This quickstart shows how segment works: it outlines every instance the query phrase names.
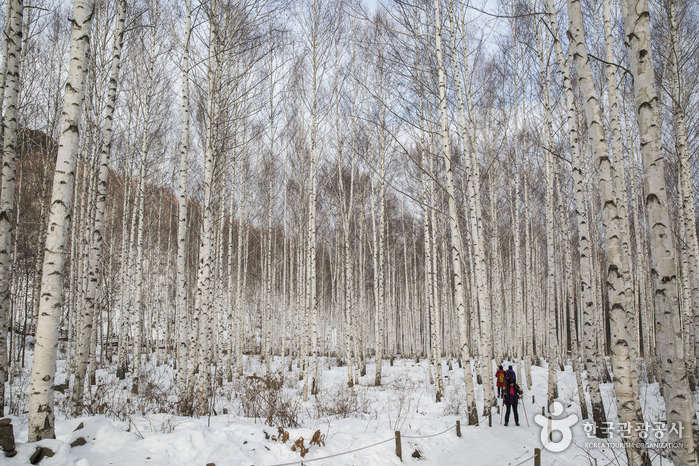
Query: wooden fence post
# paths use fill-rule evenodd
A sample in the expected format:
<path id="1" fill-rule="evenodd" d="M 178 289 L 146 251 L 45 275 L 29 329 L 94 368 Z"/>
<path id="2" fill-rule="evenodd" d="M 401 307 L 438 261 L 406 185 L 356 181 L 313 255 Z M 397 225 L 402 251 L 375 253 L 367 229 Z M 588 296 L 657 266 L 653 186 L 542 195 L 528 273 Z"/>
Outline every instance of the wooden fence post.
<path id="1" fill-rule="evenodd" d="M 492 427 L 492 409 L 491 409 L 488 414 L 488 421 L 489 427 Z"/>
<path id="2" fill-rule="evenodd" d="M 460 420 L 457 420 L 456 423 L 456 433 L 457 437 L 461 437 L 461 429 Z"/>
<path id="3" fill-rule="evenodd" d="M 534 466 L 541 466 L 541 449 L 539 448 L 535 448 L 534 451 Z"/>
<path id="4" fill-rule="evenodd" d="M 398 457 L 402 460 L 402 456 L 401 439 L 400 431 L 395 431 L 395 437 L 396 453 Z"/>

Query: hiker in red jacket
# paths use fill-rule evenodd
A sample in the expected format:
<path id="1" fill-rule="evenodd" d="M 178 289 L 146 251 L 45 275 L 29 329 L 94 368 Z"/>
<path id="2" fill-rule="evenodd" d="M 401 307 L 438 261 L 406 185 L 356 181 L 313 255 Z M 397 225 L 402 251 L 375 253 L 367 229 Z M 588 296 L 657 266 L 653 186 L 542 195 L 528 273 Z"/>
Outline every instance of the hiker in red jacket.
<path id="1" fill-rule="evenodd" d="M 497 388 L 498 397 L 502 397 L 504 393 L 505 379 L 505 372 L 502 365 L 500 365 L 498 370 L 495 375 Z"/>

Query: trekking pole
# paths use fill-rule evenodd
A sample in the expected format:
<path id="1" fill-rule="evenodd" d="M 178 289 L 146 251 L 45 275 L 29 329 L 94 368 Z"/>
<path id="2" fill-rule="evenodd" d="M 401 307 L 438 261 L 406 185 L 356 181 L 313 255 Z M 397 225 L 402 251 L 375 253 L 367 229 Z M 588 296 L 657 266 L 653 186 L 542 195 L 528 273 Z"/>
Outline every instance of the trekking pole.
<path id="1" fill-rule="evenodd" d="M 525 404 L 524 399 L 522 399 L 522 403 L 524 411 L 526 422 L 527 420 L 527 424 L 528 428 L 530 426 L 529 423 L 527 414 L 526 409 L 526 402 Z"/>
<path id="2" fill-rule="evenodd" d="M 500 423 L 502 426 L 502 422 L 504 407 L 504 396 L 502 399 L 501 408 L 500 413 L 501 411 L 501 419 Z"/>

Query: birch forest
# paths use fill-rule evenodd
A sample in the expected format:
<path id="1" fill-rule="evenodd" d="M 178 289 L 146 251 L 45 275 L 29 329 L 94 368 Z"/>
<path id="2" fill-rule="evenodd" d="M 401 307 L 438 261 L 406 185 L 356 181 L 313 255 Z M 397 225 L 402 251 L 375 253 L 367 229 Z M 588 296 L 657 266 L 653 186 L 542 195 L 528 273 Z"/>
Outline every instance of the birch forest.
<path id="1" fill-rule="evenodd" d="M 497 366 L 513 364 L 521 388 L 532 391 L 533 368 L 545 368 L 541 404 L 550 414 L 566 367 L 574 372 L 574 403 L 601 439 L 609 416 L 631 426 L 643 425 L 650 415 L 641 400 L 647 387 L 656 384 L 670 431 L 669 441 L 682 445 L 662 455 L 676 465 L 699 465 L 697 412 L 699 365 L 699 246 L 696 209 L 699 186 L 699 3 L 686 0 L 348 0 L 5 0 L 0 77 L 2 164 L 0 206 L 0 415 L 24 419 L 28 443 L 56 437 L 56 420 L 98 415 L 126 420 L 124 413 L 169 413 L 192 419 L 222 414 L 220 400 L 244 400 L 255 384 L 293 391 L 288 403 L 308 403 L 327 395 L 329 366 L 342 371 L 343 394 L 390 385 L 387 374 L 398 361 L 423 363 L 432 401 L 443 407 L 451 390 L 463 403 L 463 427 L 475 426 L 499 405 L 494 384 Z M 658 464 L 635 428 L 617 464 Z M 284 416 L 283 403 L 261 419 L 271 425 L 293 426 L 298 420 Z M 458 376 L 458 390 L 444 386 Z"/>

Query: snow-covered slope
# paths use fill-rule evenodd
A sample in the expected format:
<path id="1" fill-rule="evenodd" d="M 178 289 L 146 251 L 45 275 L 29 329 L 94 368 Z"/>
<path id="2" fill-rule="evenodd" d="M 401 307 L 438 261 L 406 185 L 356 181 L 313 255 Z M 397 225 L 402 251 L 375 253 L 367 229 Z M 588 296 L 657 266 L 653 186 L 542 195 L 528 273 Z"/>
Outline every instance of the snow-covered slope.
<path id="1" fill-rule="evenodd" d="M 277 426 L 264 425 L 263 421 L 243 417 L 239 398 L 231 384 L 224 384 L 223 395 L 215 399 L 216 413 L 224 413 L 205 418 L 180 417 L 170 413 L 142 415 L 129 414 L 128 406 L 132 403 L 126 382 L 120 382 L 104 372 L 97 377 L 115 404 L 122 403 L 124 420 L 100 416 L 66 419 L 58 415 L 56 440 L 45 440 L 37 444 L 27 444 L 26 418 L 12 417 L 18 444 L 16 457 L 0 461 L 9 466 L 29 464 L 29 458 L 38 445 L 50 447 L 56 454 L 39 463 L 46 466 L 131 465 L 173 466 L 178 465 L 274 465 L 291 463 L 321 465 L 402 465 L 395 451 L 395 430 L 400 431 L 403 463 L 426 465 L 533 465 L 534 448 L 542 449 L 542 465 L 566 465 L 595 464 L 625 464 L 623 449 L 585 445 L 599 440 L 586 436 L 581 418 L 573 427 L 573 442 L 564 452 L 552 453 L 541 447 L 541 427 L 533 421 L 546 399 L 546 367 L 532 367 L 533 389 L 526 390 L 519 408 L 521 426 L 503 426 L 500 414 L 493 410 L 491 428 L 485 416 L 478 426 L 466 426 L 463 395 L 463 373 L 454 362 L 452 371 L 444 364 L 446 394 L 441 403 L 435 403 L 433 389 L 428 380 L 426 361 L 397 360 L 393 367 L 385 363 L 382 387 L 369 386 L 374 377 L 372 364 L 353 393 L 345 385 L 347 368 L 333 366 L 334 360 L 322 360 L 321 394 L 301 404 L 301 385 L 296 372 L 286 373 L 284 395 L 290 400 L 301 427 L 288 427 L 289 441 L 282 442 Z M 580 417 L 574 373 L 568 365 L 565 372 L 559 372 L 559 400 L 564 406 L 563 418 L 575 414 Z M 640 387 L 646 420 L 651 422 L 664 418 L 662 401 L 656 384 Z M 291 446 L 302 436 L 306 448 L 318 429 L 325 444 L 312 445 L 303 458 Z M 611 384 L 602 384 L 609 422 L 616 422 L 616 413 L 611 400 Z M 161 383 L 172 383 L 174 376 L 167 365 L 150 368 Z M 482 387 L 477 385 L 478 407 L 482 415 Z M 86 440 L 86 445 L 69 447 L 80 436 Z M 456 436 L 456 420 L 462 421 L 461 438 Z M 650 451 L 654 464 L 661 464 L 657 451 Z M 247 363 L 261 374 L 264 370 L 251 360 Z M 663 465 L 671 464 L 666 457 L 661 459 Z"/>

